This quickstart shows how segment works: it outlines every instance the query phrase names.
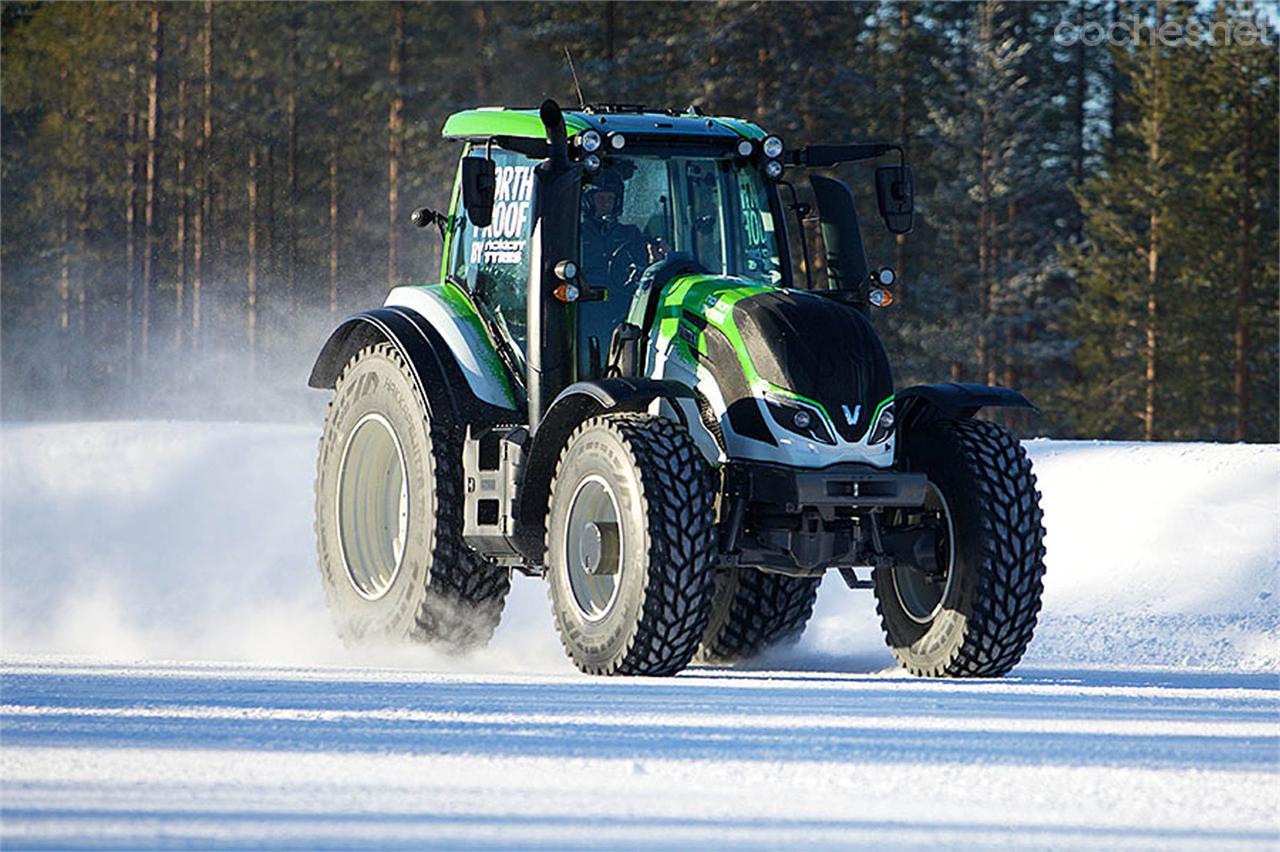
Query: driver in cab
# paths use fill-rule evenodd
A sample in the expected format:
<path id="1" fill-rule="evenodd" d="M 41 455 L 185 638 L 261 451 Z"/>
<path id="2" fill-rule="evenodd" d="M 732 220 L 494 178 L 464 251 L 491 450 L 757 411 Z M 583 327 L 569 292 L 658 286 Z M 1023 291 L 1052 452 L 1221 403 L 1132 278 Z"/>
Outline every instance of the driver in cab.
<path id="1" fill-rule="evenodd" d="M 584 187 L 582 195 L 582 218 L 580 235 L 582 270 L 588 285 L 600 287 L 633 289 L 646 267 L 666 256 L 667 251 L 661 239 L 649 240 L 638 226 L 618 222 L 625 205 L 625 182 L 614 166 L 606 166 L 590 178 L 591 182 Z"/>

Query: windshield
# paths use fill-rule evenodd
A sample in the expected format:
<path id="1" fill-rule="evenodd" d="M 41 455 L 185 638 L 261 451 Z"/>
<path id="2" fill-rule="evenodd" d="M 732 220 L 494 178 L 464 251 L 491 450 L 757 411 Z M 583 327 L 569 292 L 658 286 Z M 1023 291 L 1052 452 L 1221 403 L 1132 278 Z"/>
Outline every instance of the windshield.
<path id="1" fill-rule="evenodd" d="M 783 279 L 774 222 L 765 185 L 756 167 L 730 156 L 699 153 L 691 156 L 617 155 L 608 157 L 599 171 L 586 176 L 582 193 L 581 260 L 584 277 L 593 286 L 633 289 L 645 267 L 668 256 L 694 259 L 711 273 L 741 277 L 764 284 L 778 284 Z"/>

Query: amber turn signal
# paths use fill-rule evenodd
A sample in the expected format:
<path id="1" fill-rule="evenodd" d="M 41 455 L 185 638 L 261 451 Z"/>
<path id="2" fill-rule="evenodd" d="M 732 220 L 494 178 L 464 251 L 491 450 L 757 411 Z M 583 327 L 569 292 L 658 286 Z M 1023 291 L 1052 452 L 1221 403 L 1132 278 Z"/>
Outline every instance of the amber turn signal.
<path id="1" fill-rule="evenodd" d="M 868 294 L 868 301 L 873 305 L 877 307 L 883 308 L 887 307 L 893 303 L 894 297 L 891 291 L 881 288 L 872 288 Z"/>

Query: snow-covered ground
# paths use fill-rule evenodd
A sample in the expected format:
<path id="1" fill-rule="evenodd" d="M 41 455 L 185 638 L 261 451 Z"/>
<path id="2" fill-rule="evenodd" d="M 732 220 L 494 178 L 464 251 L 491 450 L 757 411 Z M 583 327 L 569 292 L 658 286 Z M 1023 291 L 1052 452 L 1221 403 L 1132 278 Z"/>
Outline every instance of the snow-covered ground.
<path id="1" fill-rule="evenodd" d="M 592 679 L 576 675 L 557 644 L 541 582 L 519 578 L 493 648 L 461 661 L 418 650 L 352 656 L 332 638 L 313 565 L 310 492 L 316 431 L 306 427 L 191 423 L 4 425 L 0 443 L 0 846 L 348 847 L 353 846 L 923 846 L 1280 848 L 1280 447 L 1029 442 L 1044 498 L 1049 568 L 1041 626 L 1024 664 L 1002 682 L 940 682 L 911 679 L 892 669 L 868 595 L 828 581 L 803 642 L 741 671 L 697 670 L 666 680 Z"/>

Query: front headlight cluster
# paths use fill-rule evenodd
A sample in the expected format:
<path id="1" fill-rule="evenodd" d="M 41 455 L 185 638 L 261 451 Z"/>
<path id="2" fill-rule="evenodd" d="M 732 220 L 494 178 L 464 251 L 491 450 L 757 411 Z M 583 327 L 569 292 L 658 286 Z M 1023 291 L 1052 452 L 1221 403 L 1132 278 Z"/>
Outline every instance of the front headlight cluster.
<path id="1" fill-rule="evenodd" d="M 816 409 L 795 400 L 769 394 L 764 399 L 774 421 L 783 428 L 808 439 L 834 446 L 835 442 L 822 417 Z"/>
<path id="2" fill-rule="evenodd" d="M 610 151 L 614 152 L 621 151 L 626 145 L 626 138 L 620 133 L 610 133 L 604 136 L 599 132 L 593 129 L 589 129 L 573 137 L 574 144 L 582 153 L 585 159 L 589 159 L 589 155 L 598 155 Z"/>
<path id="3" fill-rule="evenodd" d="M 765 177 L 772 181 L 780 180 L 784 171 L 784 164 L 781 159 L 784 149 L 784 144 L 778 136 L 768 136 L 761 140 L 742 139 L 737 144 L 736 150 L 739 155 L 746 159 L 756 159 Z"/>
<path id="4" fill-rule="evenodd" d="M 894 432 L 895 420 L 893 403 L 889 403 L 882 408 L 872 427 L 868 444 L 873 445 L 883 443 L 891 438 Z"/>
<path id="5" fill-rule="evenodd" d="M 766 159 L 763 167 L 765 176 L 770 180 L 780 180 L 783 174 L 784 168 L 781 158 L 784 147 L 782 140 L 775 136 L 768 136 L 761 142 L 761 151 Z"/>

